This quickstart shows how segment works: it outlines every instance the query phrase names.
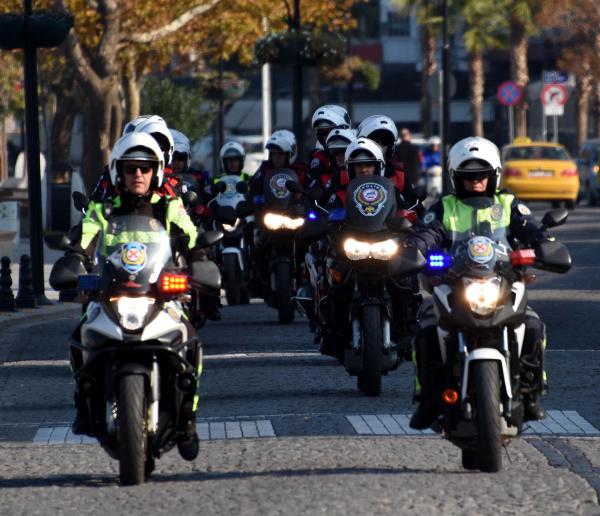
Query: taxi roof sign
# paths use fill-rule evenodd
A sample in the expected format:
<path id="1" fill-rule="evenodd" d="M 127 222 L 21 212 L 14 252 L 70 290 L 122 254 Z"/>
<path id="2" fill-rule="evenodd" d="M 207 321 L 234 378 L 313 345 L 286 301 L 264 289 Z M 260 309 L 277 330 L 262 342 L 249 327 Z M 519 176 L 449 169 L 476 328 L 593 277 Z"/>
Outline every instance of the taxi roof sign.
<path id="1" fill-rule="evenodd" d="M 527 137 L 517 137 L 515 138 L 514 138 L 512 143 L 515 145 L 526 145 L 532 143 L 532 142 L 531 138 Z"/>

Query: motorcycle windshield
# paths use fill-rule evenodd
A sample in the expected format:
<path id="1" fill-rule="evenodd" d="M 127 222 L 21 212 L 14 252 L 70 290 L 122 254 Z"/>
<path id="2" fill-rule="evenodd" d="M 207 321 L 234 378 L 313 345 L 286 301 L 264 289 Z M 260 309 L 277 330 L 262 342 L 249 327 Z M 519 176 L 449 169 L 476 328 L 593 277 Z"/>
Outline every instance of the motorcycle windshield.
<path id="1" fill-rule="evenodd" d="M 231 175 L 226 175 L 219 178 L 218 181 L 223 182 L 226 186 L 225 191 L 217 195 L 216 202 L 221 206 L 230 206 L 235 208 L 239 202 L 245 199 L 244 195 L 236 191 L 236 184 L 242 181 L 241 176 Z"/>
<path id="2" fill-rule="evenodd" d="M 278 211 L 283 211 L 287 209 L 293 200 L 293 194 L 289 191 L 285 185 L 286 181 L 299 182 L 296 172 L 291 169 L 283 168 L 271 171 L 265 175 L 264 182 L 265 206 L 268 209 L 274 209 Z"/>
<path id="3" fill-rule="evenodd" d="M 353 179 L 349 184 L 347 190 L 347 201 L 345 226 L 356 231 L 371 233 L 386 230 L 386 223 L 395 213 L 397 208 L 394 185 L 388 178 L 379 176 L 363 176 Z"/>
<path id="4" fill-rule="evenodd" d="M 509 261 L 509 256 L 510 250 L 502 243 L 496 242 L 486 235 L 476 235 L 454 244 L 452 252 L 452 269 L 455 274 L 461 276 L 486 277 L 496 273 L 499 265 L 507 264 Z"/>
<path id="5" fill-rule="evenodd" d="M 110 267 L 112 278 L 110 289 L 111 294 L 143 295 L 149 292 L 158 279 L 165 264 L 171 260 L 172 254 L 169 236 L 161 222 L 151 217 L 135 215 L 117 217 L 110 219 L 101 236 L 100 257 L 106 268 Z"/>

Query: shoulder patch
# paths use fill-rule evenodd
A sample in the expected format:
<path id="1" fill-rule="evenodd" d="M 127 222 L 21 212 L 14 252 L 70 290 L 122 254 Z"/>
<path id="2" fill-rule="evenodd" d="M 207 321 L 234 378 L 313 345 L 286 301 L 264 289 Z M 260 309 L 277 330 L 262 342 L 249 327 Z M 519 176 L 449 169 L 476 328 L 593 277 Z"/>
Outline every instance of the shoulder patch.
<path id="1" fill-rule="evenodd" d="M 426 213 L 423 219 L 423 221 L 425 224 L 429 224 L 435 220 L 436 218 L 436 217 L 435 213 L 430 211 Z"/>
<path id="2" fill-rule="evenodd" d="M 501 204 L 494 204 L 491 208 L 491 216 L 492 220 L 497 221 L 501 219 L 503 214 L 503 208 Z"/>
<path id="3" fill-rule="evenodd" d="M 521 203 L 520 202 L 517 206 L 517 209 L 520 214 L 526 216 L 531 215 L 531 210 L 525 205 Z"/>
<path id="4" fill-rule="evenodd" d="M 311 169 L 316 168 L 318 168 L 321 162 L 318 158 L 314 158 L 311 160 L 310 167 Z"/>

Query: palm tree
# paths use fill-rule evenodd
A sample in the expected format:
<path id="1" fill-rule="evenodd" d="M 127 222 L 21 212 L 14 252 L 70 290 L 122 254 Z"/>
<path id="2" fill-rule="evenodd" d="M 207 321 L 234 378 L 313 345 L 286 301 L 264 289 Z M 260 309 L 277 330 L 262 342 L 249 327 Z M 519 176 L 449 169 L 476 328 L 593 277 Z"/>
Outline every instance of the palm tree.
<path id="1" fill-rule="evenodd" d="M 467 25 L 466 29 L 463 34 L 463 42 L 469 53 L 468 60 L 470 91 L 470 102 L 473 121 L 473 135 L 484 136 L 483 123 L 483 99 L 485 82 L 484 73 L 484 54 L 486 50 L 493 48 L 500 48 L 506 46 L 506 35 L 508 26 L 502 12 L 498 10 L 497 2 L 490 0 L 463 0 L 460 9 Z"/>
<path id="2" fill-rule="evenodd" d="M 528 66 L 528 37 L 537 33 L 538 29 L 535 22 L 535 16 L 542 9 L 543 0 L 504 0 L 504 9 L 509 22 L 509 34 L 511 65 L 511 78 L 524 90 L 529 81 Z M 525 97 L 515 108 L 515 133 L 517 137 L 523 137 L 527 135 L 527 121 L 526 114 L 528 107 Z"/>
<path id="3" fill-rule="evenodd" d="M 394 4 L 402 11 L 408 14 L 416 10 L 416 15 L 419 26 L 419 35 L 421 51 L 421 92 L 420 111 L 421 125 L 425 137 L 430 136 L 431 132 L 432 108 L 432 102 L 427 90 L 428 79 L 435 74 L 437 68 L 436 63 L 436 38 L 440 31 L 442 19 L 439 13 L 439 3 L 435 0 L 394 0 Z"/>

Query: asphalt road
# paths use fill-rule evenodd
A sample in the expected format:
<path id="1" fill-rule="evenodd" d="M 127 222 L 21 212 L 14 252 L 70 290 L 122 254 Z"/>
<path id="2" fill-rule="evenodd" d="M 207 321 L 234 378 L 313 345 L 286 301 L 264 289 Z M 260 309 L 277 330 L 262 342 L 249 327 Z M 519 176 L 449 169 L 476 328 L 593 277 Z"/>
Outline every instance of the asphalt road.
<path id="1" fill-rule="evenodd" d="M 276 324 L 276 312 L 257 302 L 244 307 L 224 307 L 222 322 L 208 324 L 201 332 L 206 351 L 198 422 L 202 439 L 200 457 L 192 463 L 183 462 L 174 450 L 159 460 L 152 480 L 142 487 L 120 488 L 117 482 L 117 465 L 95 444 L 34 444 L 42 428 L 57 436 L 72 421 L 72 383 L 66 357 L 65 342 L 78 317 L 76 307 L 67 313 L 47 315 L 4 324 L 0 342 L 0 483 L 3 514 L 82 514 L 115 513 L 292 514 L 417 514 L 600 514 L 600 439 L 593 431 L 586 436 L 531 434 L 508 445 L 504 471 L 496 475 L 463 471 L 458 450 L 437 435 L 360 435 L 353 416 L 368 416 L 374 434 L 383 420 L 392 434 L 412 411 L 413 365 L 405 363 L 385 378 L 380 398 L 366 398 L 356 389 L 356 382 L 332 359 L 320 356 L 303 319 L 286 326 Z M 582 207 L 572 213 L 567 225 L 554 231 L 569 246 L 576 266 L 565 276 L 540 273 L 530 292 L 530 303 L 547 323 L 549 339 L 547 361 L 551 392 L 544 400 L 545 408 L 579 416 L 600 430 L 598 341 L 596 334 L 600 296 L 600 267 L 597 256 L 600 240 L 600 210 Z"/>

